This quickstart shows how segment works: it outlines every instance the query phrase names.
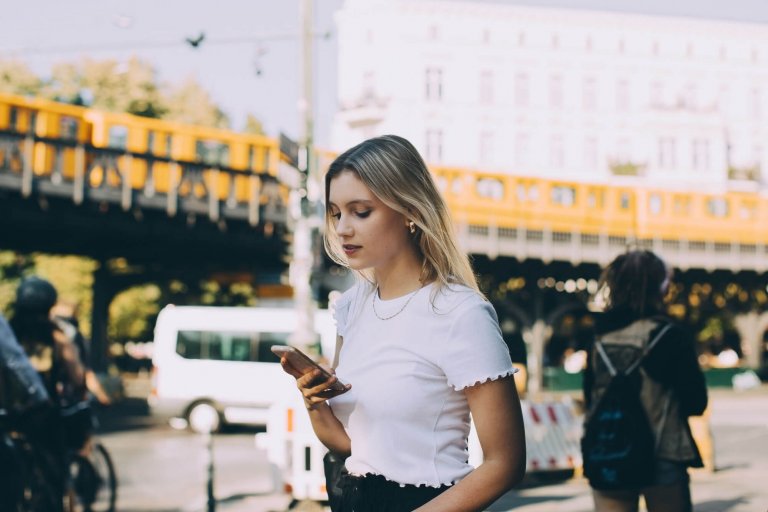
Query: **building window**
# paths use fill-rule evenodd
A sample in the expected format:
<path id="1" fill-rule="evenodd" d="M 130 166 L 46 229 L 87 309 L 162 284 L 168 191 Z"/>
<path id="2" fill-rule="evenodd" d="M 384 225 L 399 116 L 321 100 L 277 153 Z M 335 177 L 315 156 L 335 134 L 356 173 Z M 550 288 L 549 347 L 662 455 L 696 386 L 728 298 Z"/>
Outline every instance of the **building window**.
<path id="1" fill-rule="evenodd" d="M 761 114 L 762 105 L 760 88 L 755 87 L 751 89 L 750 100 L 750 111 L 755 118 L 759 117 Z"/>
<path id="2" fill-rule="evenodd" d="M 491 31 L 488 29 L 484 29 L 482 35 L 482 40 L 484 44 L 489 44 L 491 41 Z"/>
<path id="3" fill-rule="evenodd" d="M 443 134 L 442 130 L 436 129 L 431 129 L 426 131 L 426 141 L 425 148 L 426 160 L 431 163 L 439 163 L 442 161 L 443 153 Z"/>
<path id="4" fill-rule="evenodd" d="M 518 35 L 518 46 L 522 47 L 525 46 L 526 41 L 526 37 L 525 32 L 520 32 Z"/>
<path id="5" fill-rule="evenodd" d="M 493 132 L 488 131 L 484 131 L 480 133 L 479 148 L 479 161 L 483 164 L 488 164 L 492 162 L 493 158 L 493 146 L 494 136 Z"/>
<path id="6" fill-rule="evenodd" d="M 673 169 L 676 165 L 676 146 L 675 139 L 671 137 L 661 137 L 658 142 L 658 164 L 660 168 L 667 169 Z"/>
<path id="7" fill-rule="evenodd" d="M 695 108 L 697 104 L 697 99 L 698 93 L 696 85 L 692 83 L 688 83 L 685 87 L 684 96 L 684 105 L 689 108 Z"/>
<path id="8" fill-rule="evenodd" d="M 591 52 L 593 49 L 593 41 L 591 36 L 587 36 L 585 43 L 585 48 L 587 52 Z"/>
<path id="9" fill-rule="evenodd" d="M 632 150 L 630 140 L 625 138 L 622 138 L 617 141 L 616 150 L 616 158 L 618 163 L 626 163 L 631 162 L 631 154 Z"/>
<path id="10" fill-rule="evenodd" d="M 480 76 L 479 99 L 481 104 L 489 105 L 493 103 L 494 90 L 493 85 L 494 80 L 493 71 L 489 70 L 485 70 L 481 72 Z"/>
<path id="11" fill-rule="evenodd" d="M 564 143 L 563 136 L 559 135 L 555 135 L 551 137 L 550 146 L 550 166 L 554 168 L 562 168 L 564 164 Z"/>
<path id="12" fill-rule="evenodd" d="M 650 84 L 650 89 L 649 93 L 650 101 L 651 106 L 659 106 L 663 104 L 664 96 L 664 88 L 662 82 L 658 81 L 655 81 Z"/>
<path id="13" fill-rule="evenodd" d="M 443 91 L 443 72 L 441 68 L 433 67 L 428 67 L 425 71 L 425 99 L 433 101 L 438 101 L 442 99 Z"/>
<path id="14" fill-rule="evenodd" d="M 517 107 L 527 107 L 530 101 L 529 94 L 529 77 L 524 73 L 518 73 L 515 77 L 515 102 Z"/>
<path id="15" fill-rule="evenodd" d="M 528 134 L 521 133 L 516 136 L 515 143 L 515 163 L 517 167 L 523 167 L 529 165 L 530 154 L 529 156 L 530 148 L 530 138 Z"/>
<path id="16" fill-rule="evenodd" d="M 652 46 L 652 55 L 655 56 L 659 56 L 660 54 L 660 46 L 658 41 L 653 41 Z"/>
<path id="17" fill-rule="evenodd" d="M 624 111 L 629 109 L 630 105 L 630 96 L 629 85 L 628 81 L 624 80 L 620 80 L 617 84 L 616 95 L 616 105 L 618 110 Z"/>
<path id="18" fill-rule="evenodd" d="M 551 45 L 553 49 L 558 49 L 560 45 L 559 35 L 555 34 L 553 34 L 551 40 Z"/>
<path id="19" fill-rule="evenodd" d="M 434 41 L 436 41 L 439 37 L 439 31 L 437 26 L 433 25 L 428 28 L 428 39 Z"/>
<path id="20" fill-rule="evenodd" d="M 624 54 L 626 50 L 626 45 L 624 39 L 620 39 L 618 43 L 618 50 L 619 54 Z"/>
<path id="21" fill-rule="evenodd" d="M 692 167 L 696 170 L 701 170 L 705 171 L 710 169 L 709 141 L 705 139 L 694 139 L 692 143 Z"/>
<path id="22" fill-rule="evenodd" d="M 596 137 L 587 137 L 584 142 L 584 164 L 587 169 L 593 171 L 597 170 L 598 160 L 598 145 Z"/>
<path id="23" fill-rule="evenodd" d="M 584 80 L 583 91 L 583 106 L 585 110 L 595 110 L 597 106 L 597 86 L 596 79 L 592 77 L 589 77 Z"/>
<path id="24" fill-rule="evenodd" d="M 722 45 L 719 50 L 719 57 L 721 61 L 725 61 L 727 58 L 727 48 L 723 45 Z"/>
<path id="25" fill-rule="evenodd" d="M 374 40 L 374 32 L 371 28 L 366 31 L 366 43 L 369 45 L 373 44 Z"/>
<path id="26" fill-rule="evenodd" d="M 558 75 L 554 75 L 550 77 L 549 88 L 549 94 L 550 106 L 553 108 L 561 108 L 563 105 L 563 84 L 562 77 Z"/>

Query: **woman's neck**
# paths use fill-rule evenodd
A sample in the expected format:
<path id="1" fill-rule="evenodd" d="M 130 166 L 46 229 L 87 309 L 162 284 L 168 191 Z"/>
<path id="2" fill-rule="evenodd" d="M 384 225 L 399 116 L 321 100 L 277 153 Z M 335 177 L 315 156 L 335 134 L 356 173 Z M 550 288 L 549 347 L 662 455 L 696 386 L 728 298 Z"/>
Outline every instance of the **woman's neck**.
<path id="1" fill-rule="evenodd" d="M 379 298 L 384 300 L 393 299 L 407 294 L 417 290 L 427 283 L 420 282 L 421 274 L 420 262 L 408 259 L 400 262 L 385 269 L 375 269 L 374 274 L 376 284 L 378 288 Z"/>

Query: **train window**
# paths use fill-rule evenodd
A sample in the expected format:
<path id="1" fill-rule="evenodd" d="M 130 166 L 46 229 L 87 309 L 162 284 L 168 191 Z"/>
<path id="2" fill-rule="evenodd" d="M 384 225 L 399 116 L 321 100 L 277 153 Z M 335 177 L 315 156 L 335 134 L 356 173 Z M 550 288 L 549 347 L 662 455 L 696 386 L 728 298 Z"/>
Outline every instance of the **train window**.
<path id="1" fill-rule="evenodd" d="M 564 206 L 573 206 L 575 202 L 576 197 L 576 193 L 575 188 L 567 186 L 554 186 L 551 191 L 551 200 L 554 204 L 558 204 Z"/>
<path id="2" fill-rule="evenodd" d="M 587 201 L 590 208 L 602 208 L 604 203 L 604 195 L 602 191 L 593 190 L 589 193 Z"/>
<path id="3" fill-rule="evenodd" d="M 707 202 L 707 210 L 709 214 L 715 217 L 726 217 L 728 214 L 728 203 L 726 199 L 721 197 L 716 197 L 714 198 L 710 198 Z"/>
<path id="4" fill-rule="evenodd" d="M 69 116 L 61 116 L 60 121 L 60 137 L 63 139 L 76 140 L 78 135 L 79 128 L 78 121 L 76 118 Z"/>
<path id="5" fill-rule="evenodd" d="M 447 189 L 447 181 L 445 177 L 443 176 L 438 176 L 436 179 L 436 183 L 439 190 L 443 193 L 445 193 Z"/>
<path id="6" fill-rule="evenodd" d="M 165 147 L 166 157 L 168 158 L 172 158 L 172 145 L 173 139 L 171 134 L 167 134 L 165 138 Z"/>
<path id="7" fill-rule="evenodd" d="M 9 117 L 9 129 L 13 131 L 15 131 L 17 127 L 18 119 L 18 110 L 15 106 L 10 108 Z"/>
<path id="8" fill-rule="evenodd" d="M 457 195 L 461 194 L 463 186 L 462 179 L 460 178 L 456 178 L 452 181 L 451 186 L 451 193 L 455 195 Z"/>
<path id="9" fill-rule="evenodd" d="M 253 146 L 249 146 L 248 149 L 248 157 L 247 161 L 248 163 L 247 165 L 250 170 L 256 170 L 255 154 L 255 150 Z"/>
<path id="10" fill-rule="evenodd" d="M 150 131 L 147 132 L 147 136 L 146 153 L 154 153 L 155 136 L 154 132 L 150 130 Z"/>
<path id="11" fill-rule="evenodd" d="M 127 149 L 128 129 L 126 126 L 120 125 L 114 125 L 109 127 L 108 141 L 108 145 L 110 148 L 121 149 Z"/>
<path id="12" fill-rule="evenodd" d="M 630 197 L 629 193 L 625 192 L 621 194 L 619 204 L 620 209 L 626 210 L 630 208 Z"/>
<path id="13" fill-rule="evenodd" d="M 36 131 L 37 112 L 33 111 L 31 112 L 30 113 L 29 120 L 29 124 L 27 128 L 27 132 L 33 135 L 37 132 Z"/>
<path id="14" fill-rule="evenodd" d="M 648 202 L 649 212 L 653 215 L 660 215 L 662 208 L 662 198 L 657 194 L 651 194 L 649 197 L 649 204 Z"/>
<path id="15" fill-rule="evenodd" d="M 227 144 L 219 141 L 211 140 L 196 140 L 196 155 L 197 161 L 209 165 L 223 167 L 229 167 L 229 148 Z"/>
<path id="16" fill-rule="evenodd" d="M 489 198 L 498 201 L 502 200 L 504 196 L 504 185 L 500 180 L 491 178 L 481 178 L 476 185 L 476 192 L 480 197 Z"/>

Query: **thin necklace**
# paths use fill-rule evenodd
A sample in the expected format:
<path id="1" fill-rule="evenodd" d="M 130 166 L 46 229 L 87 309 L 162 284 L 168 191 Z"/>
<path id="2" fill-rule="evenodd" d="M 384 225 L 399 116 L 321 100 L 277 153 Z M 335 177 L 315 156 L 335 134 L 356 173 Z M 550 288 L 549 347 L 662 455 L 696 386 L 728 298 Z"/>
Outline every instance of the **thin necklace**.
<path id="1" fill-rule="evenodd" d="M 379 294 L 379 290 L 378 285 L 373 295 L 372 301 L 373 311 L 376 317 L 381 320 L 388 320 L 393 318 L 400 314 L 407 306 L 413 298 L 421 289 L 421 287 L 414 291 L 410 295 L 403 305 L 398 311 L 391 315 L 383 317 L 379 315 L 376 309 L 375 302 L 376 304 L 376 298 Z"/>

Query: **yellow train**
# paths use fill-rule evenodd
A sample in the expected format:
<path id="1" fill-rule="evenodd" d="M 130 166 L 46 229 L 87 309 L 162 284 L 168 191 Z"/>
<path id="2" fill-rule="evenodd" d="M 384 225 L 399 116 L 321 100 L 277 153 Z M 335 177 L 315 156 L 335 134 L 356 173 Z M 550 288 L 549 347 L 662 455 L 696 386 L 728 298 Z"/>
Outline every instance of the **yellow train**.
<path id="1" fill-rule="evenodd" d="M 127 178 L 133 190 L 166 194 L 175 185 L 180 196 L 201 195 L 213 190 L 219 200 L 246 202 L 260 189 L 252 184 L 256 176 L 267 174 L 277 178 L 280 157 L 278 140 L 272 138 L 102 111 L 59 103 L 42 99 L 0 94 L 0 133 L 18 139 L 21 152 L 32 155 L 31 163 L 34 174 L 45 175 L 60 171 L 62 179 L 71 179 L 78 166 L 87 169 L 88 186 L 117 185 Z M 464 224 L 512 229 L 520 227 L 532 230 L 668 240 L 686 240 L 719 244 L 768 245 L 768 195 L 758 190 L 749 191 L 725 190 L 719 193 L 665 188 L 651 185 L 599 184 L 492 173 L 462 168 L 433 167 L 433 171 L 457 221 Z M 183 166 L 199 169 L 202 180 L 180 183 Z M 14 158 L 6 144 L 0 147 L 0 162 L 14 167 Z M 334 155 L 326 151 L 317 151 L 320 170 L 325 169 Z M 282 187 L 280 193 L 285 200 L 288 187 Z"/>

